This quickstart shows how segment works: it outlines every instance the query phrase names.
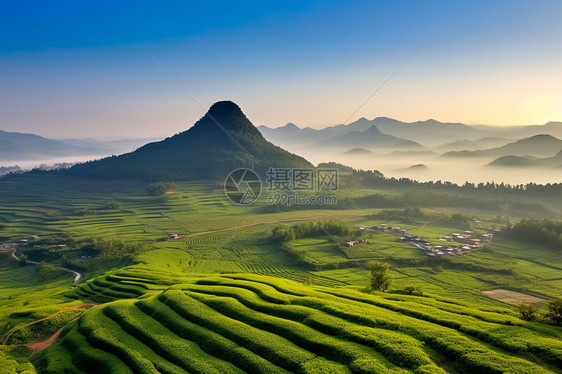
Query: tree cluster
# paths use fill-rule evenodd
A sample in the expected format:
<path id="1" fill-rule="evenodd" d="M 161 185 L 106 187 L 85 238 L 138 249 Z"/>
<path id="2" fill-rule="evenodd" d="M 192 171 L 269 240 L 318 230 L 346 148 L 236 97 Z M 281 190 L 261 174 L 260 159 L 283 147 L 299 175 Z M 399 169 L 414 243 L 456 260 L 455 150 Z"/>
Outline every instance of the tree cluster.
<path id="1" fill-rule="evenodd" d="M 507 234 L 514 238 L 528 242 L 540 244 L 555 250 L 562 250 L 562 221 L 547 219 L 523 219 L 511 227 L 506 230 Z"/>
<path id="2" fill-rule="evenodd" d="M 547 310 L 546 314 L 540 316 L 538 307 L 534 303 L 523 302 L 517 306 L 521 319 L 528 321 L 533 321 L 537 320 L 548 323 L 551 323 L 558 326 L 562 325 L 562 298 L 557 298 L 552 300 L 548 303 Z"/>
<path id="3" fill-rule="evenodd" d="M 296 239 L 300 239 L 309 237 L 324 236 L 328 235 L 334 237 L 346 236 L 350 234 L 349 227 L 340 221 L 322 221 L 318 222 L 309 222 L 299 223 L 289 227 L 277 226 L 273 231 L 274 238 L 275 238 L 281 241 L 290 241 Z"/>
<path id="4" fill-rule="evenodd" d="M 172 190 L 176 190 L 178 188 L 178 184 L 174 182 L 154 182 L 156 183 L 152 183 L 147 186 L 147 193 L 150 195 L 155 196 L 159 196 L 163 195 L 168 191 Z"/>
<path id="5" fill-rule="evenodd" d="M 504 201 L 497 199 L 485 198 L 467 195 L 439 193 L 441 192 L 418 191 L 412 190 L 397 195 L 393 195 L 378 193 L 364 196 L 343 198 L 338 200 L 338 208 L 342 209 L 371 208 L 401 208 L 405 209 L 411 207 L 466 207 L 488 209 L 494 209 L 500 211 L 504 208 Z"/>
<path id="6" fill-rule="evenodd" d="M 562 183 L 549 183 L 544 185 L 533 183 L 511 185 L 513 184 L 489 182 L 476 184 L 467 182 L 461 185 L 446 181 L 444 182 L 440 180 L 435 181 L 421 182 L 408 178 L 387 178 L 383 174 L 376 170 L 353 170 L 350 172 L 346 167 L 341 174 L 341 184 L 352 187 L 378 188 L 385 187 L 425 187 L 433 189 L 440 189 L 454 191 L 472 191 L 502 193 L 510 193 L 530 196 L 549 197 L 562 197 Z"/>
<path id="7" fill-rule="evenodd" d="M 131 256 L 138 253 L 143 252 L 152 248 L 152 244 L 143 242 L 126 242 L 122 240 L 97 238 L 91 240 L 91 248 L 97 251 L 103 259 L 119 259 L 125 257 Z"/>
<path id="8" fill-rule="evenodd" d="M 311 237 L 328 236 L 338 247 L 338 249 L 342 248 L 342 244 L 357 233 L 352 233 L 347 225 L 339 221 L 321 221 L 319 222 L 309 222 L 299 223 L 288 227 L 280 226 L 274 228 L 272 234 L 273 239 L 279 242 L 282 249 L 293 256 L 300 263 L 310 267 L 317 267 L 318 265 L 308 257 L 306 251 L 296 249 L 289 243 L 293 240 Z M 332 264 L 335 269 L 339 264 Z"/>
<path id="9" fill-rule="evenodd" d="M 40 281 L 44 282 L 50 280 L 60 277 L 64 272 L 58 268 L 51 264 L 46 263 L 42 262 L 38 267 L 37 270 L 37 274 L 40 280 Z"/>

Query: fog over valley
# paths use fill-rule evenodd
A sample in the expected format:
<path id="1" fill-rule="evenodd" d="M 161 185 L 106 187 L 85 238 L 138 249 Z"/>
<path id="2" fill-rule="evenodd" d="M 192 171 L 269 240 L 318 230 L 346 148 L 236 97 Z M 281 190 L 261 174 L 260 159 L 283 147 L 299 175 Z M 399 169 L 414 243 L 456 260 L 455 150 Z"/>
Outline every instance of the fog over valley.
<path id="1" fill-rule="evenodd" d="M 552 122 L 542 125 L 506 127 L 471 126 L 460 123 L 447 123 L 431 120 L 408 123 L 384 117 L 379 117 L 372 120 L 362 118 L 347 125 L 338 125 L 323 129 L 301 128 L 291 123 L 274 129 L 264 126 L 258 128 L 268 140 L 308 159 L 315 164 L 333 161 L 358 169 L 379 171 L 390 177 L 405 177 L 421 181 L 440 180 L 461 184 L 467 181 L 472 183 L 489 182 L 516 184 L 537 183 L 559 183 L 562 166 L 562 122 Z"/>
<path id="2" fill-rule="evenodd" d="M 357 169 L 381 171 L 387 177 L 408 178 L 420 181 L 447 181 L 458 184 L 488 182 L 515 184 L 540 183 L 559 183 L 562 164 L 562 122 L 552 122 L 542 125 L 503 127 L 481 126 L 471 126 L 460 123 L 443 123 L 431 120 L 408 123 L 384 117 L 379 117 L 372 120 L 362 118 L 349 124 L 327 127 L 323 129 L 301 128 L 291 123 L 277 128 L 257 126 L 267 140 L 307 159 L 315 165 L 324 162 L 337 162 Z M 94 160 L 131 151 L 161 138 L 129 139 L 105 141 L 88 139 L 54 140 L 30 134 L 0 132 L 0 140 L 9 145 L 0 151 L 0 167 L 17 166 L 24 170 L 40 167 L 67 167 L 71 164 Z"/>

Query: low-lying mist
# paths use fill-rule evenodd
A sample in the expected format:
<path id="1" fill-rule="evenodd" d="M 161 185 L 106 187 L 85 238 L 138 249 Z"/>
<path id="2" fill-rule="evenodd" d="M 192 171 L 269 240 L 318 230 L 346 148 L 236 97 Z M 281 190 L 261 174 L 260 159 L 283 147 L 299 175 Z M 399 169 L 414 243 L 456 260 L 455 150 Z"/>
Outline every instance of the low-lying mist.
<path id="1" fill-rule="evenodd" d="M 444 158 L 437 156 L 421 156 L 401 157 L 374 154 L 354 156 L 344 155 L 338 152 L 319 152 L 307 159 L 316 165 L 321 162 L 335 161 L 352 167 L 356 169 L 371 170 L 378 170 L 388 177 L 405 177 L 421 181 L 439 180 L 462 184 L 467 181 L 473 183 L 493 181 L 497 183 L 521 184 L 532 183 L 542 184 L 551 183 L 560 183 L 562 179 L 562 169 L 542 168 L 513 168 L 484 166 L 493 160 L 486 158 Z M 306 152 L 299 152 L 303 157 L 307 157 Z M 426 168 L 420 166 L 413 167 L 411 166 L 423 164 Z"/>

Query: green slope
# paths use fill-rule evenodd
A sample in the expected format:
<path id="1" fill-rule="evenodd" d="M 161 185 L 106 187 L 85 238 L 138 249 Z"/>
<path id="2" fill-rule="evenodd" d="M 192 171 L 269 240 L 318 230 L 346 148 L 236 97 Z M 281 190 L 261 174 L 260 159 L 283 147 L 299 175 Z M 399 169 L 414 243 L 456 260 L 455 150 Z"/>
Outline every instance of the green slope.
<path id="1" fill-rule="evenodd" d="M 382 294 L 370 295 L 350 290 L 321 287 L 307 287 L 287 280 L 248 274 L 196 275 L 180 275 L 164 274 L 162 279 L 145 269 L 136 275 L 124 273 L 101 280 L 91 294 L 101 294 L 119 284 L 120 290 L 130 299 L 112 301 L 94 308 L 66 328 L 58 342 L 31 358 L 40 373 L 80 372 L 149 373 L 290 373 L 437 373 L 441 372 L 516 373 L 557 373 L 562 363 L 562 343 L 555 328 L 524 322 L 502 309 L 479 309 L 473 305 L 429 297 Z"/>

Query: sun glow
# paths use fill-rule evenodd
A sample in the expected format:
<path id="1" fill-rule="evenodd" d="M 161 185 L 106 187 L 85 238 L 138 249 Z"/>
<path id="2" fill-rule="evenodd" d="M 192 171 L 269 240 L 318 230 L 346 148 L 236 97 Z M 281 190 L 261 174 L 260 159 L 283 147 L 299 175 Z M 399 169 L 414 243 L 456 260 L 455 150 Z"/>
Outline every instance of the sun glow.
<path id="1" fill-rule="evenodd" d="M 535 122 L 540 124 L 555 120 L 562 118 L 562 93 L 558 92 L 541 92 L 529 96 L 525 100 L 522 113 L 527 117 L 536 119 Z"/>

